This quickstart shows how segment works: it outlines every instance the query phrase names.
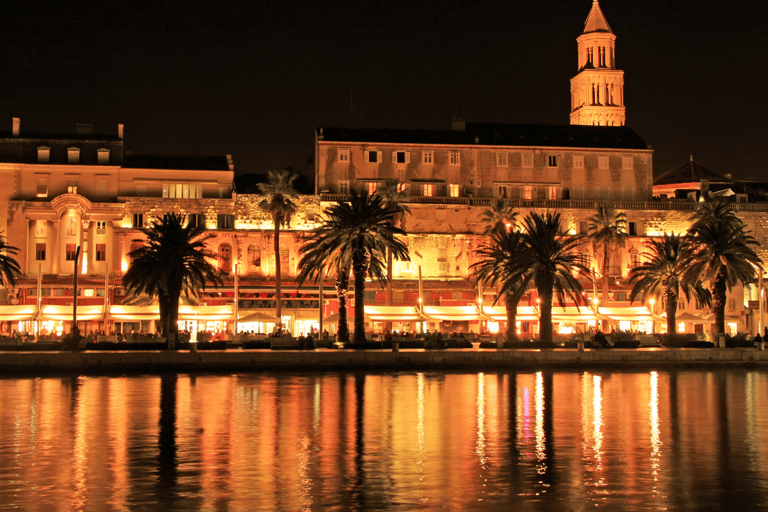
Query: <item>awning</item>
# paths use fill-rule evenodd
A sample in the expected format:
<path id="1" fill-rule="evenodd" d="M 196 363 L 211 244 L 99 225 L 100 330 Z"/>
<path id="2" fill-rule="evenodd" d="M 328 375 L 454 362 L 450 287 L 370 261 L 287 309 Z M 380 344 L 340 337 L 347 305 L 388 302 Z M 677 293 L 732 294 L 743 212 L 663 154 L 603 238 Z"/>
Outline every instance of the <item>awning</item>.
<path id="1" fill-rule="evenodd" d="M 116 321 L 140 321 L 145 320 L 147 321 L 160 319 L 159 306 L 155 305 L 138 306 L 132 305 L 114 305 L 109 307 L 109 319 Z"/>
<path id="2" fill-rule="evenodd" d="M 676 322 L 680 322 L 696 324 L 714 324 L 714 318 L 706 318 L 706 319 L 690 313 L 684 312 L 676 316 Z"/>
<path id="3" fill-rule="evenodd" d="M 50 320 L 57 321 L 73 321 L 73 307 L 69 305 L 44 305 L 38 319 L 44 321 Z M 77 306 L 77 321 L 89 321 L 103 319 L 104 309 L 103 305 L 94 305 L 90 306 Z"/>
<path id="4" fill-rule="evenodd" d="M 645 307 L 638 307 L 627 306 L 623 307 L 600 307 L 599 310 L 600 314 L 614 321 L 666 321 L 665 317 L 654 315 Z"/>
<path id="5" fill-rule="evenodd" d="M 209 306 L 199 306 L 179 305 L 179 320 L 184 320 L 191 321 L 196 320 L 221 321 L 234 320 L 233 306 L 228 304 L 227 305 Z"/>
<path id="6" fill-rule="evenodd" d="M 34 319 L 37 309 L 35 305 L 2 305 L 0 308 L 0 321 L 30 321 Z"/>
<path id="7" fill-rule="evenodd" d="M 365 306 L 365 314 L 368 320 L 380 322 L 387 321 L 402 321 L 400 322 L 421 321 L 424 319 L 415 306 Z"/>
<path id="8" fill-rule="evenodd" d="M 479 321 L 481 318 L 479 311 L 475 306 L 423 306 L 423 314 L 431 320 L 446 321 Z"/>
<path id="9" fill-rule="evenodd" d="M 260 311 L 247 311 L 239 310 L 239 315 L 243 315 L 238 319 L 238 323 L 249 323 L 253 322 L 272 323 L 277 323 L 279 319 L 275 316 L 270 315 Z"/>
<path id="10" fill-rule="evenodd" d="M 595 314 L 593 310 L 586 306 L 583 306 L 578 308 L 570 306 L 563 308 L 559 306 L 553 305 L 552 310 L 552 321 L 560 323 L 565 322 L 587 322 L 595 319 Z M 597 314 L 597 319 L 601 319 L 604 317 Z"/>
<path id="11" fill-rule="evenodd" d="M 506 322 L 507 319 L 506 308 L 502 307 L 494 307 L 482 306 L 483 317 L 484 316 L 493 321 L 500 322 Z M 539 321 L 539 314 L 532 306 L 519 306 L 517 309 L 516 321 Z"/>
<path id="12" fill-rule="evenodd" d="M 333 324 L 337 324 L 339 321 L 339 316 L 338 312 L 330 315 L 323 320 L 324 323 Z M 354 312 L 348 309 L 347 316 L 348 323 L 354 322 Z M 365 322 L 370 322 L 370 319 L 365 315 Z"/>

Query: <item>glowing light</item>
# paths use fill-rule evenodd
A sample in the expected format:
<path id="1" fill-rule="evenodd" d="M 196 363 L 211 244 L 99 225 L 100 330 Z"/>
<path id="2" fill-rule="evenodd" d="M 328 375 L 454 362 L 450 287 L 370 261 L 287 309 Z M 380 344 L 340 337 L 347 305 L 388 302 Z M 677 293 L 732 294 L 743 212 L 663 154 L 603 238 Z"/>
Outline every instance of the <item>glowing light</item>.
<path id="1" fill-rule="evenodd" d="M 658 380 L 658 375 L 655 371 L 650 374 L 649 420 L 650 424 L 651 456 L 650 455 L 651 464 L 651 471 L 654 481 L 658 481 L 658 475 L 660 466 L 661 452 L 660 426 L 659 409 Z M 656 492 L 655 487 L 652 491 Z"/>
<path id="2" fill-rule="evenodd" d="M 128 262 L 125 257 L 121 261 L 121 271 L 123 272 L 127 272 L 128 268 Z"/>

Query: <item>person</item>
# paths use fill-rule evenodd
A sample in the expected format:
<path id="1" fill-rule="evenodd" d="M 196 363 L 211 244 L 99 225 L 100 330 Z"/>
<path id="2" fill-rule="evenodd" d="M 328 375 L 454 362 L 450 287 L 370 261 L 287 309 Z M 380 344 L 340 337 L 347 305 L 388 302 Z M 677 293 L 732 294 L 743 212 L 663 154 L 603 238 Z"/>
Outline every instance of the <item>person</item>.
<path id="1" fill-rule="evenodd" d="M 759 349 L 759 344 L 763 342 L 763 339 L 758 331 L 754 338 L 754 342 Z"/>
<path id="2" fill-rule="evenodd" d="M 326 341 L 327 341 L 329 337 L 329 333 L 328 333 L 327 329 L 324 329 L 323 334 L 323 340 Z"/>
<path id="3" fill-rule="evenodd" d="M 597 330 L 596 335 L 595 333 L 594 341 L 601 344 L 604 347 L 608 347 L 609 345 L 606 339 L 601 330 Z"/>

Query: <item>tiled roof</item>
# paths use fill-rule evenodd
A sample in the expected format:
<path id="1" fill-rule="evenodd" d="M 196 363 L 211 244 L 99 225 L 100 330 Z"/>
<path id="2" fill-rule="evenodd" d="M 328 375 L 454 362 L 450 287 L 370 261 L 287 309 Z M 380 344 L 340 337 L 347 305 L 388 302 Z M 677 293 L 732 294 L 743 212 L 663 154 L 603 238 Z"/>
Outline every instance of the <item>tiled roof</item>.
<path id="1" fill-rule="evenodd" d="M 125 155 L 123 159 L 123 167 L 128 168 L 151 169 L 195 170 L 220 170 L 225 171 L 229 170 L 229 165 L 226 157 L 222 156 L 179 156 L 157 155 Z"/>
<path id="2" fill-rule="evenodd" d="M 117 142 L 122 140 L 116 135 L 73 133 L 52 133 L 26 132 L 22 131 L 19 136 L 14 137 L 10 131 L 6 132 L 0 132 L 0 141 L 5 142 L 11 142 L 46 141 L 112 141 Z"/>
<path id="3" fill-rule="evenodd" d="M 318 127 L 317 134 L 322 130 L 322 140 L 338 142 L 383 143 L 450 145 L 536 146 L 555 147 L 613 148 L 620 149 L 648 149 L 647 145 L 630 127 L 581 126 L 583 125 L 524 125 L 493 123 L 466 123 L 465 131 L 413 129 L 353 129 L 333 127 Z"/>
<path id="4" fill-rule="evenodd" d="M 676 184 L 685 183 L 697 183 L 704 179 L 717 183 L 729 183 L 732 181 L 697 163 L 691 159 L 683 164 L 664 173 L 654 179 L 653 184 L 655 186 Z"/>

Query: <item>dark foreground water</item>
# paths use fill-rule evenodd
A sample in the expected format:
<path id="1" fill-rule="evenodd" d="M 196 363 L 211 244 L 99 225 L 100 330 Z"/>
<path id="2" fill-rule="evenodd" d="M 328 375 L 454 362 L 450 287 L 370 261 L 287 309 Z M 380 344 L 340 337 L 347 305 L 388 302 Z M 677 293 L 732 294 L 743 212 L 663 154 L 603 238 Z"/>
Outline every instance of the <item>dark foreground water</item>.
<path id="1" fill-rule="evenodd" d="M 109 511 L 114 510 L 214 511 L 383 510 L 756 510 L 768 505 L 768 371 L 719 370 L 622 373 L 561 372 L 454 374 L 449 373 L 173 375 L 0 379 L 0 509 Z"/>

